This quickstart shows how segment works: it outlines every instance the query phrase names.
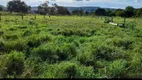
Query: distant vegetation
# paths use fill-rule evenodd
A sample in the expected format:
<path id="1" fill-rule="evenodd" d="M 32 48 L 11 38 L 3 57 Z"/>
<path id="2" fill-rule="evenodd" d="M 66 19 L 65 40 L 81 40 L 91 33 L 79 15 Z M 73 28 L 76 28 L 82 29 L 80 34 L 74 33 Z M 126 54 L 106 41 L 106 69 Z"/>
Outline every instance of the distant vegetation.
<path id="1" fill-rule="evenodd" d="M 70 13 L 67 8 L 62 6 L 58 6 L 57 4 L 52 4 L 52 7 L 48 6 L 49 2 L 45 1 L 47 2 L 43 2 L 45 3 L 39 5 L 37 11 L 34 11 L 34 13 L 44 15 L 48 14 L 49 15 L 76 15 L 80 16 L 81 15 L 90 15 L 105 16 L 113 16 L 128 17 L 142 17 L 142 8 L 138 8 L 136 9 L 131 6 L 128 6 L 124 9 L 118 9 L 114 10 L 102 8 L 95 8 L 97 9 L 93 12 L 83 12 L 85 11 L 81 8 L 73 10 Z M 10 12 L 18 12 L 27 13 L 31 13 L 31 6 L 28 6 L 24 1 L 18 0 L 12 0 L 14 1 L 9 1 L 7 4 L 7 10 Z M 3 7 L 0 6 L 0 11 L 4 10 Z"/>

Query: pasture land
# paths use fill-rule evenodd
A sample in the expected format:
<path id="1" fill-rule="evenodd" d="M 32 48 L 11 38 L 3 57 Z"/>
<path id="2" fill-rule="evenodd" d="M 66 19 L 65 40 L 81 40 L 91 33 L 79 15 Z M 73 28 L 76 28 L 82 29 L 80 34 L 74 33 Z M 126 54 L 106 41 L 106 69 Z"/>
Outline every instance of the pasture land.
<path id="1" fill-rule="evenodd" d="M 18 78 L 77 78 L 109 78 L 113 77 L 116 78 L 120 77 L 131 78 L 137 78 L 142 77 L 142 18 L 128 18 L 126 21 L 126 26 L 124 27 L 115 26 L 105 23 L 104 24 L 104 19 L 99 19 L 94 17 L 88 16 L 84 17 L 72 16 L 53 16 L 44 18 L 43 16 L 37 14 L 36 19 L 33 15 L 31 16 L 29 15 L 24 17 L 23 21 L 20 16 L 2 16 L 0 23 L 0 78 L 6 77 L 9 78 L 17 77 Z M 123 23 L 123 18 L 117 17 L 113 19 L 115 23 Z"/>

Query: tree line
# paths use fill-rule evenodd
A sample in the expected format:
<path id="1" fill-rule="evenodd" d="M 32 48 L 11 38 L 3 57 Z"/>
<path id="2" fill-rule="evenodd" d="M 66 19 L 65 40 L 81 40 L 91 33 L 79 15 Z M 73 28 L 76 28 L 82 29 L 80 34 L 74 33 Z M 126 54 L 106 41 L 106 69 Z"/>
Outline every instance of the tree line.
<path id="1" fill-rule="evenodd" d="M 130 6 L 128 6 L 124 9 L 117 9 L 114 11 L 107 9 L 109 10 L 107 10 L 103 8 L 99 8 L 93 12 L 85 12 L 81 9 L 77 9 L 72 11 L 73 12 L 69 12 L 68 9 L 62 6 L 58 6 L 57 4 L 52 4 L 52 7 L 49 6 L 49 2 L 47 1 L 41 4 L 37 7 L 39 9 L 36 11 L 34 11 L 34 13 L 44 15 L 48 15 L 46 14 L 51 15 L 79 15 L 77 16 L 90 15 L 105 16 L 113 16 L 128 17 L 142 17 L 142 8 L 139 8 L 135 9 L 134 7 Z M 23 13 L 31 13 L 31 6 L 28 6 L 24 1 L 18 0 L 11 0 L 13 1 L 9 1 L 7 4 L 7 11 L 11 12 L 12 14 L 12 12 Z M 0 6 L 0 11 L 3 11 L 3 7 Z"/>

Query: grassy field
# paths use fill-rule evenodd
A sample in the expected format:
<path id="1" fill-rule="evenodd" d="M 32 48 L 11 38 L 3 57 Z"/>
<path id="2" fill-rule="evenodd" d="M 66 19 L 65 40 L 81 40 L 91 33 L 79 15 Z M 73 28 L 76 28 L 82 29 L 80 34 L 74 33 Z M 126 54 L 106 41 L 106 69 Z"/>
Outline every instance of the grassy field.
<path id="1" fill-rule="evenodd" d="M 35 20 L 33 16 L 25 16 L 23 21 L 20 16 L 2 16 L 2 21 L 0 21 L 0 78 L 6 77 L 7 78 L 15 78 L 13 77 L 20 78 L 116 78 L 120 77 L 131 78 L 138 78 L 142 77 L 142 22 L 142 18 L 130 18 L 126 20 L 126 25 L 124 28 L 104 23 L 104 19 L 93 18 L 88 16 L 87 17 L 67 16 L 51 16 L 50 19 L 47 15 L 44 20 L 43 16 L 38 15 Z M 123 22 L 123 18 L 117 17 L 114 18 L 114 22 L 121 23 Z"/>

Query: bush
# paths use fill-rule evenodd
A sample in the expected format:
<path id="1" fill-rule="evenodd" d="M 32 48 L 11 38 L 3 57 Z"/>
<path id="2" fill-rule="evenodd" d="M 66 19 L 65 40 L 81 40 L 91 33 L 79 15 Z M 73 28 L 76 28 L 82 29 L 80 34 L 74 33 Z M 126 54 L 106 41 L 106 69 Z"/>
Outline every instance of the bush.
<path id="1" fill-rule="evenodd" d="M 79 66 L 78 64 L 71 62 L 60 62 L 62 63 L 51 65 L 49 65 L 47 71 L 45 71 L 45 73 L 40 77 L 44 78 L 42 77 L 47 78 L 94 78 L 94 74 L 93 71 L 94 73 L 93 67 L 91 67 Z"/>
<path id="2" fill-rule="evenodd" d="M 18 39 L 18 35 L 16 34 L 7 34 L 9 35 L 4 35 L 3 38 L 7 40 L 14 40 Z"/>
<path id="3" fill-rule="evenodd" d="M 47 69 L 47 71 L 45 71 L 45 72 L 42 76 L 42 77 L 47 78 L 75 78 L 76 72 L 76 64 L 75 63 L 67 62 L 62 62 L 59 64 L 49 65 Z"/>
<path id="4" fill-rule="evenodd" d="M 133 49 L 132 48 L 133 41 L 129 39 L 125 38 L 123 39 L 118 39 L 113 41 L 115 42 L 113 42 L 115 46 L 122 47 L 127 50 L 129 49 Z"/>
<path id="5" fill-rule="evenodd" d="M 24 37 L 32 35 L 32 32 L 27 30 L 27 31 L 24 32 L 22 36 Z"/>
<path id="6" fill-rule="evenodd" d="M 9 53 L 10 54 L 5 55 L 1 58 L 0 63 L 1 64 L 0 67 L 0 76 L 5 77 L 7 77 L 9 75 L 16 77 L 20 76 L 22 73 L 24 69 L 24 62 L 25 58 L 24 54 L 20 52 L 13 51 Z"/>
<path id="7" fill-rule="evenodd" d="M 96 59 L 95 58 L 93 55 L 94 54 L 90 54 L 92 53 L 90 52 L 87 53 L 86 51 L 85 53 L 81 53 L 79 54 L 81 55 L 77 56 L 77 60 L 82 64 L 88 66 L 94 66 L 95 64 Z"/>
<path id="8" fill-rule="evenodd" d="M 125 52 L 120 49 L 116 47 L 110 46 L 106 45 L 108 46 L 104 45 L 99 45 L 101 46 L 98 46 L 92 51 L 95 57 L 98 59 L 108 60 L 109 61 L 119 59 L 124 59 L 126 56 L 126 54 L 124 53 Z"/>
<path id="9" fill-rule="evenodd" d="M 5 33 L 3 31 L 0 31 L 0 36 L 1 36 Z"/>
<path id="10" fill-rule="evenodd" d="M 62 45 L 58 44 L 54 44 L 50 43 L 51 44 L 41 45 L 40 47 L 33 49 L 32 53 L 39 55 L 43 60 L 47 60 L 55 62 L 55 61 L 60 60 L 58 61 L 62 60 L 65 60 L 70 59 L 75 56 L 76 56 L 76 51 L 73 45 L 72 44 L 68 44 L 64 43 Z"/>
<path id="11" fill-rule="evenodd" d="M 45 61 L 44 63 L 40 58 L 41 57 L 34 56 L 30 56 L 32 57 L 27 58 L 24 63 L 25 65 L 25 67 L 22 75 L 20 76 L 23 78 L 28 78 L 37 77 L 43 73 L 46 69 L 48 65 L 47 66 Z"/>
<path id="12" fill-rule="evenodd" d="M 122 60 L 118 60 L 114 61 L 107 66 L 107 72 L 106 70 L 108 77 L 110 77 L 117 78 L 125 76 L 124 75 L 126 70 L 127 62 L 128 61 Z"/>
<path id="13" fill-rule="evenodd" d="M 0 51 L 3 51 L 4 50 L 4 46 L 3 42 L 0 42 Z"/>
<path id="14" fill-rule="evenodd" d="M 134 53 L 132 56 L 132 61 L 129 63 L 131 63 L 131 67 L 130 68 L 132 72 L 142 72 L 141 68 L 142 66 L 142 58 L 141 57 L 142 55 L 138 53 Z"/>
<path id="15" fill-rule="evenodd" d="M 27 38 L 27 45 L 30 47 L 37 47 L 41 44 L 47 41 L 50 41 L 51 39 L 52 38 L 48 35 L 46 34 L 48 33 L 43 33 L 45 34 L 39 34 L 38 36 L 36 35 L 31 35 L 31 36 Z"/>
<path id="16" fill-rule="evenodd" d="M 80 66 L 80 68 L 78 65 L 76 73 L 76 78 L 95 78 L 97 76 L 95 76 L 93 67 L 89 66 L 91 67 Z"/>
<path id="17" fill-rule="evenodd" d="M 34 48 L 32 51 L 33 55 L 35 55 L 40 56 L 42 60 L 45 60 L 43 61 L 47 60 L 51 62 L 53 61 L 54 62 L 58 60 L 58 57 L 56 53 L 55 54 L 56 51 L 55 50 L 52 46 L 52 44 L 48 45 L 42 45 L 37 48 Z"/>
<path id="18" fill-rule="evenodd" d="M 130 23 L 126 23 L 125 28 L 127 28 L 132 30 L 136 29 L 136 22 L 128 22 Z"/>
<path id="19" fill-rule="evenodd" d="M 13 50 L 22 51 L 23 51 L 27 49 L 27 46 L 25 40 L 21 39 L 17 39 L 19 40 L 11 41 L 4 42 L 4 50 L 7 52 L 9 52 Z"/>
<path id="20" fill-rule="evenodd" d="M 113 21 L 111 19 L 107 17 L 104 22 L 104 23 L 108 23 Z"/>

